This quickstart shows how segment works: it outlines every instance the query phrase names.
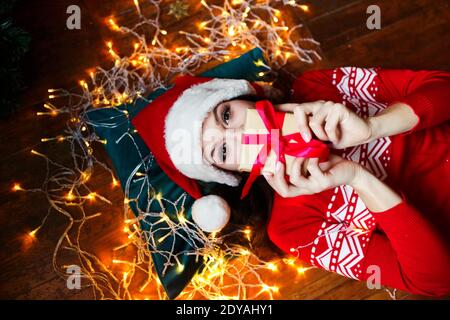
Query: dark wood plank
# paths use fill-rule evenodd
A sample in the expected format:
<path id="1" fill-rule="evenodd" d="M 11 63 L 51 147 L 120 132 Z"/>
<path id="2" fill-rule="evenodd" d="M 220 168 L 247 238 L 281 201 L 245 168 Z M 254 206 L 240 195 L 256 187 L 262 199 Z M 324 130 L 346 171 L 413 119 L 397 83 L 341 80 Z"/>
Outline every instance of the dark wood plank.
<path id="1" fill-rule="evenodd" d="M 119 24 L 130 24 L 137 19 L 132 6 L 132 1 L 70 0 L 55 1 L 51 0 L 29 1 L 19 1 L 15 14 L 16 21 L 32 33 L 33 43 L 25 65 L 28 81 L 28 89 L 22 97 L 22 108 L 8 118 L 0 120 L 0 180 L 5 183 L 0 185 L 0 239 L 2 246 L 0 253 L 0 298 L 21 299 L 93 299 L 92 291 L 88 288 L 78 291 L 67 290 L 64 281 L 56 275 L 51 264 L 54 245 L 68 221 L 53 213 L 39 234 L 36 242 L 30 244 L 24 241 L 24 235 L 38 225 L 47 212 L 47 203 L 40 194 L 11 193 L 12 184 L 17 181 L 28 187 L 38 186 L 42 181 L 46 164 L 43 160 L 30 154 L 30 149 L 36 149 L 68 165 L 71 160 L 64 145 L 41 143 L 39 138 L 56 136 L 64 130 L 64 118 L 36 118 L 36 112 L 41 110 L 49 88 L 60 87 L 70 88 L 77 85 L 77 81 L 86 76 L 86 70 L 109 63 L 104 40 L 113 38 L 119 51 L 127 52 L 131 39 L 113 33 L 106 27 L 105 20 L 114 14 Z M 450 43 L 445 40 L 450 30 L 449 2 L 442 0 L 378 0 L 373 2 L 366 0 L 303 1 L 310 6 L 308 12 L 297 11 L 285 17 L 294 22 L 304 21 L 306 28 L 302 31 L 304 36 L 311 34 L 322 43 L 321 50 L 324 59 L 311 66 L 292 61 L 285 67 L 295 75 L 305 70 L 348 65 L 422 69 L 430 68 L 449 70 Z M 385 290 L 370 290 L 361 283 L 318 269 L 311 269 L 301 276 L 287 267 L 271 276 L 280 288 L 280 294 L 275 298 L 290 299 L 391 299 Z M 87 225 L 81 240 L 84 247 L 100 256 L 105 263 L 110 264 L 112 248 L 124 242 L 121 206 L 123 196 L 119 189 L 110 190 L 110 175 L 103 172 L 95 175 L 89 183 L 97 192 L 107 194 L 116 206 L 100 205 L 92 206 L 92 212 L 103 211 L 107 214 Z M 198 3 L 191 5 L 191 16 L 178 22 L 168 17 L 163 17 L 164 28 L 168 30 L 195 29 L 195 23 L 203 18 Z M 382 30 L 370 31 L 365 26 L 365 10 L 369 4 L 379 4 L 382 10 Z M 66 9 L 69 4 L 78 4 L 82 10 L 82 30 L 70 31 L 65 28 Z M 399 292 L 397 299 L 424 299 L 425 297 Z M 99 145 L 95 151 L 104 162 L 109 161 Z M 63 254 L 60 261 L 73 261 L 73 257 Z M 175 44 L 177 39 L 169 36 L 165 41 Z M 149 12 L 154 9 L 143 4 L 142 10 Z M 168 7 L 163 5 L 162 11 L 167 13 Z M 217 63 L 203 66 L 203 70 Z"/>

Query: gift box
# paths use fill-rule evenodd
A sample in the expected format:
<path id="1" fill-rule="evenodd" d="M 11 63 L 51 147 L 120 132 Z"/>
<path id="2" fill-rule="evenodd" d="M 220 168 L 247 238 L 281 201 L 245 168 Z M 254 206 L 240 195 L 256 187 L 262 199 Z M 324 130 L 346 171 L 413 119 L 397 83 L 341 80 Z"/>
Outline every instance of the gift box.
<path id="1" fill-rule="evenodd" d="M 285 164 L 285 171 L 287 175 L 290 175 L 293 166 L 293 162 L 297 157 L 310 158 L 318 158 L 321 162 L 327 160 L 329 151 L 327 146 L 324 142 L 314 139 L 308 142 L 304 141 L 299 132 L 296 120 L 292 113 L 279 112 L 275 110 L 270 101 L 266 100 L 256 102 L 255 109 L 248 108 L 246 112 L 246 119 L 242 136 L 240 148 L 239 171 L 250 172 L 250 176 L 243 190 L 242 196 L 246 195 L 251 185 L 258 175 L 265 173 L 275 173 L 276 163 L 279 161 Z M 302 173 L 306 174 L 306 167 L 309 159 L 305 159 L 302 168 Z"/>

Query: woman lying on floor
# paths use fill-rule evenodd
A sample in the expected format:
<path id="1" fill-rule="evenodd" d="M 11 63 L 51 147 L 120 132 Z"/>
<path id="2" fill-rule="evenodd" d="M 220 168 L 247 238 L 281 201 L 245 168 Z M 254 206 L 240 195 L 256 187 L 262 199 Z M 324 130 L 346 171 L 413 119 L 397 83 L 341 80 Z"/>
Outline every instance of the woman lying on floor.
<path id="1" fill-rule="evenodd" d="M 133 123 L 153 152 L 157 161 L 170 177 L 195 198 L 201 197 L 200 187 L 205 181 L 229 185 L 210 192 L 223 194 L 232 208 L 232 221 L 244 220 L 262 234 L 266 232 L 273 243 L 288 255 L 294 255 L 303 262 L 364 282 L 378 271 L 381 284 L 417 294 L 440 296 L 450 293 L 450 192 L 448 186 L 450 179 L 449 158 L 450 120 L 450 73 L 435 71 L 389 70 L 349 67 L 332 70 L 312 71 L 299 76 L 294 82 L 289 103 L 274 105 L 277 110 L 294 113 L 301 136 L 307 142 L 313 138 L 328 142 L 332 148 L 328 161 L 320 163 L 317 158 L 308 158 L 306 174 L 301 170 L 306 158 L 296 158 L 290 175 L 286 176 L 285 165 L 280 161 L 274 174 L 258 178 L 249 195 L 240 202 L 239 195 L 245 180 L 238 171 L 239 148 L 247 108 L 254 108 L 258 100 L 271 99 L 266 87 L 243 80 L 200 78 L 185 76 L 178 78 L 174 88 L 153 102 L 153 106 L 135 118 Z M 180 131 L 192 139 L 184 139 L 180 149 Z M 189 162 L 180 150 L 189 151 Z M 228 192 L 231 185 L 238 192 Z"/>

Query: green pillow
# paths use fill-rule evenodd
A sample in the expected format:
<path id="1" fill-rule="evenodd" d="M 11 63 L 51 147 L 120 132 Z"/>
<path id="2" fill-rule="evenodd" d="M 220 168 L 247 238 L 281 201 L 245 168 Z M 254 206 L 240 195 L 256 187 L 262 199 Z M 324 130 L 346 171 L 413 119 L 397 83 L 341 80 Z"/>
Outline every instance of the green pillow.
<path id="1" fill-rule="evenodd" d="M 85 119 L 99 137 L 107 141 L 105 146 L 123 190 L 129 190 L 128 198 L 132 200 L 129 204 L 135 215 L 139 216 L 139 208 L 146 212 L 160 212 L 158 201 L 149 202 L 155 192 L 162 194 L 164 198 L 173 202 L 183 197 L 186 219 L 191 220 L 191 207 L 195 199 L 191 197 L 167 177 L 155 162 L 149 149 L 131 124 L 130 120 L 151 101 L 166 91 L 165 89 L 158 89 L 145 98 L 140 98 L 132 103 L 121 105 L 115 108 L 97 108 L 88 110 Z M 170 236 L 160 243 L 151 239 L 147 239 L 155 267 L 161 282 L 169 298 L 173 299 L 181 292 L 190 281 L 192 277 L 202 266 L 202 259 L 196 260 L 196 256 L 184 254 L 194 249 L 181 232 L 179 236 Z M 245 79 L 252 82 L 262 80 L 258 73 L 268 71 L 262 50 L 257 47 L 239 57 L 217 66 L 199 75 L 205 77 L 239 79 Z M 178 268 L 174 260 L 172 266 L 166 266 L 167 258 L 154 250 L 170 251 L 176 255 L 184 267 L 181 272 Z M 148 217 L 140 222 L 140 226 L 145 234 L 160 217 Z M 169 206 L 165 209 L 170 218 L 176 219 L 175 208 Z M 265 65 L 258 65 L 253 62 L 262 60 Z M 158 237 L 164 236 L 167 231 L 162 230 Z M 121 110 L 128 110 L 129 118 L 125 113 Z M 136 171 L 142 174 L 136 175 Z"/>

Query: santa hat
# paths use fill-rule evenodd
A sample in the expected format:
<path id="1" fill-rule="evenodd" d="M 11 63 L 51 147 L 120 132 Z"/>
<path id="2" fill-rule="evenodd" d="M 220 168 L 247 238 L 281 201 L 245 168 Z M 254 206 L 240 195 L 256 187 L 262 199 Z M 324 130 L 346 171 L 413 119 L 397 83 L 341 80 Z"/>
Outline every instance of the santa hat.
<path id="1" fill-rule="evenodd" d="M 244 95 L 256 95 L 262 98 L 270 96 L 268 91 L 270 86 L 241 79 L 224 79 L 184 75 L 176 78 L 174 86 L 152 101 L 131 120 L 140 135 L 151 151 L 162 170 L 180 187 L 196 200 L 192 208 L 192 217 L 203 231 L 212 232 L 219 231 L 229 221 L 230 209 L 228 205 L 222 198 L 212 195 L 203 197 L 196 180 L 201 180 L 207 182 L 215 182 L 235 186 L 239 185 L 239 178 L 233 174 L 215 167 L 203 160 L 201 139 L 202 123 L 208 113 L 220 103 Z"/>

